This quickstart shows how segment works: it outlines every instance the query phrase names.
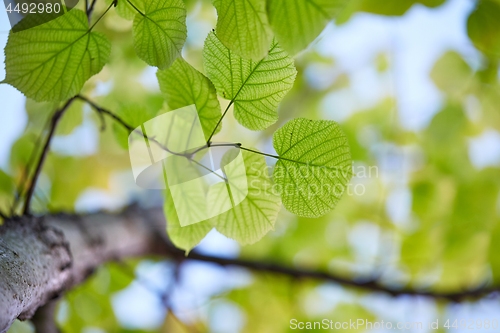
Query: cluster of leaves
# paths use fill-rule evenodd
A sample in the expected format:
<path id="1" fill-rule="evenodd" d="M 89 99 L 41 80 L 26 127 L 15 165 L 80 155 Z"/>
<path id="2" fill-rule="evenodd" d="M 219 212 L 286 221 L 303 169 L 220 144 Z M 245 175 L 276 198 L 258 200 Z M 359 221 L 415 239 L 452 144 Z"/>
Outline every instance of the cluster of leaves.
<path id="1" fill-rule="evenodd" d="M 284 7 L 279 1 L 251 0 L 230 1 L 218 0 L 213 2 L 218 14 L 216 29 L 207 36 L 203 53 L 206 77 L 182 58 L 181 52 L 187 36 L 185 3 L 181 0 L 127 1 L 112 2 L 99 19 L 91 26 L 85 12 L 74 8 L 64 15 L 46 23 L 29 29 L 11 33 L 6 49 L 6 77 L 3 82 L 13 85 L 34 101 L 58 104 L 78 94 L 88 79 L 102 70 L 110 56 L 111 44 L 105 35 L 92 31 L 100 20 L 114 4 L 118 15 L 133 22 L 133 43 L 137 55 L 149 65 L 158 67 L 158 82 L 170 108 L 174 109 L 193 104 L 197 109 L 208 145 L 221 127 L 221 121 L 232 105 L 237 122 L 252 130 L 265 130 L 278 121 L 278 104 L 293 86 L 296 74 L 292 56 L 308 46 L 334 17 L 345 17 L 358 10 L 387 15 L 402 15 L 413 3 L 403 6 L 391 1 L 381 8 L 366 0 L 358 1 L 347 6 L 345 1 L 291 1 Z M 351 159 L 346 137 L 335 122 L 294 119 L 273 134 L 277 163 L 273 175 L 280 196 L 262 191 L 262 183 L 254 197 L 251 191 L 245 202 L 220 217 L 188 227 L 178 225 L 173 205 L 166 203 L 170 235 L 176 245 L 188 250 L 196 245 L 212 227 L 244 244 L 256 242 L 274 227 L 280 202 L 292 213 L 306 217 L 319 217 L 333 209 L 341 196 L 351 176 Z M 469 35 L 478 47 L 494 54 L 497 48 L 495 22 L 490 16 L 500 7 L 497 1 L 483 1 L 469 17 Z M 154 115 L 141 109 L 124 108 L 118 111 L 131 125 L 138 126 Z M 262 153 L 248 148 L 244 153 L 246 159 L 258 159 L 262 166 L 260 177 L 269 175 L 264 171 L 266 164 Z M 221 112 L 218 96 L 231 101 L 225 111 Z M 422 1 L 427 6 L 439 6 L 443 1 Z M 119 140 L 121 145 L 125 146 L 124 139 Z M 250 170 L 246 176 L 252 177 Z"/>
<path id="2" fill-rule="evenodd" d="M 123 18 L 133 20 L 134 47 L 137 55 L 149 65 L 158 67 L 157 77 L 169 107 L 173 109 L 195 104 L 208 145 L 221 127 L 221 121 L 232 105 L 238 123 L 252 130 L 264 130 L 278 120 L 278 105 L 293 85 L 296 75 L 294 64 L 291 56 L 309 45 L 343 6 L 344 1 L 293 1 L 286 5 L 287 13 L 282 12 L 283 5 L 277 1 L 249 0 L 234 1 L 220 0 L 214 2 L 218 15 L 217 27 L 206 39 L 203 54 L 206 76 L 199 72 L 181 57 L 180 53 L 187 37 L 186 10 L 183 0 L 124 1 L 113 2 L 96 22 L 89 27 L 87 15 L 81 10 L 73 9 L 63 16 L 30 29 L 11 33 L 6 49 L 6 77 L 4 82 L 13 85 L 34 101 L 62 102 L 78 94 L 87 80 L 102 70 L 109 57 L 111 46 L 105 35 L 92 31 L 99 21 L 115 3 L 117 12 Z M 297 118 L 276 132 L 274 140 L 278 163 L 274 172 L 274 177 L 285 206 L 294 213 L 303 216 L 317 217 L 323 215 L 335 206 L 351 176 L 351 163 L 347 139 L 334 121 L 312 121 Z M 263 154 L 255 150 L 246 149 L 243 154 L 249 164 L 260 165 L 257 176 L 247 169 L 248 184 L 253 176 L 262 180 L 252 188 L 244 201 L 223 215 L 188 227 L 180 227 L 174 207 L 167 198 L 166 210 L 169 234 L 176 245 L 185 249 L 193 248 L 212 227 L 244 244 L 256 242 L 274 227 L 281 200 L 279 195 L 269 192 L 272 187 Z M 139 109 L 133 110 L 119 111 L 132 126 L 139 126 L 151 116 Z M 225 112 L 221 112 L 218 96 L 230 100 Z"/>

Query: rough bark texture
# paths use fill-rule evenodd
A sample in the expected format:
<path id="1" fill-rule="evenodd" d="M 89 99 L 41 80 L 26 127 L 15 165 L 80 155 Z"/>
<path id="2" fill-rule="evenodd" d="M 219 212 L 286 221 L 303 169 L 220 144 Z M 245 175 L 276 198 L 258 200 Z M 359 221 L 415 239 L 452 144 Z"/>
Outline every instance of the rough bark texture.
<path id="1" fill-rule="evenodd" d="M 84 280 L 99 266 L 108 261 L 128 257 L 141 256 L 157 252 L 158 247 L 165 244 L 156 231 L 159 225 L 164 230 L 165 222 L 161 209 L 142 210 L 131 208 L 120 214 L 95 214 L 83 216 L 63 215 L 53 215 L 42 218 L 24 217 L 8 220 L 0 228 L 0 332 L 5 332 L 16 318 L 23 319 L 31 318 L 38 308 Z"/>
<path id="2" fill-rule="evenodd" d="M 272 262 L 248 260 L 240 258 L 222 258 L 199 253 L 192 251 L 186 256 L 183 251 L 175 248 L 168 240 L 165 231 L 165 219 L 161 208 L 143 210 L 136 207 L 131 207 L 119 214 L 100 213 L 82 216 L 68 215 L 48 215 L 42 218 L 24 217 L 7 220 L 0 228 L 0 333 L 4 333 L 16 318 L 23 319 L 31 318 L 39 307 L 44 306 L 36 316 L 35 326 L 40 332 L 51 333 L 42 327 L 55 331 L 55 325 L 48 317 L 52 316 L 51 300 L 85 280 L 96 268 L 106 262 L 136 256 L 143 256 L 151 254 L 167 256 L 180 262 L 187 259 L 208 262 L 223 266 L 235 265 L 253 270 L 285 275 L 298 280 L 307 278 L 331 282 L 368 291 L 384 292 L 394 296 L 405 295 L 429 297 L 455 302 L 467 299 L 476 299 L 489 294 L 500 294 L 500 285 L 486 285 L 466 290 L 451 291 L 423 290 L 388 286 L 377 280 L 377 275 L 372 279 L 349 278 L 330 272 L 287 266 Z"/>

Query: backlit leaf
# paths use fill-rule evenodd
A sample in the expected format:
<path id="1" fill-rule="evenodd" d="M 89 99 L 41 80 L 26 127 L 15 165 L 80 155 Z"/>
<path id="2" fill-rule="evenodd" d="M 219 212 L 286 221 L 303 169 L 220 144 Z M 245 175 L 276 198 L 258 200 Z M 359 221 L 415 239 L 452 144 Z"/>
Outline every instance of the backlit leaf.
<path id="1" fill-rule="evenodd" d="M 8 41 L 5 51 L 6 77 L 4 82 L 13 85 L 28 97 L 38 101 L 61 101 L 76 95 L 90 77 L 100 72 L 108 59 L 110 52 L 110 43 L 101 33 L 90 32 L 86 14 L 79 10 L 73 9 L 64 15 L 47 23 L 19 32 L 10 32 Z"/>
<path id="2" fill-rule="evenodd" d="M 346 0 L 290 0 L 286 1 L 280 0 L 268 0 L 268 9 L 269 21 L 280 45 L 288 52 L 293 55 L 306 48 L 321 32 L 329 21 L 333 19 L 340 11 L 346 3 Z"/>
<path id="3" fill-rule="evenodd" d="M 271 33 L 266 12 L 266 0 L 214 0 L 214 5 L 217 9 L 218 17 L 217 25 L 216 29 L 218 37 L 223 44 L 237 54 L 243 57 L 255 60 L 259 60 L 266 55 L 269 47 Z"/>
<path id="4" fill-rule="evenodd" d="M 290 121 L 274 133 L 273 144 L 280 158 L 277 163 L 273 173 L 274 179 L 281 194 L 284 206 L 290 211 L 300 216 L 311 217 L 319 217 L 333 209 L 344 192 L 352 175 L 352 164 L 349 146 L 345 135 L 340 128 L 338 124 L 333 121 L 320 120 L 316 121 L 301 118 Z"/>
<path id="5" fill-rule="evenodd" d="M 173 200 L 170 192 L 167 188 L 166 192 L 166 196 L 164 208 L 165 214 L 167 221 L 167 231 L 169 238 L 175 246 L 188 252 L 198 244 L 207 234 L 213 227 L 208 221 L 203 221 L 193 224 L 185 226 L 181 226 Z"/>
<path id="6" fill-rule="evenodd" d="M 269 176 L 264 156 L 245 151 L 241 151 L 246 169 L 246 178 L 248 186 L 248 193 L 245 199 L 240 203 L 224 213 L 212 218 L 210 221 L 220 233 L 237 241 L 242 244 L 251 244 L 258 241 L 271 230 L 273 230 L 281 204 L 280 198 L 273 190 L 272 182 Z M 218 199 L 221 194 L 228 190 L 226 183 L 222 182 L 216 184 L 211 187 L 208 196 L 209 206 L 217 207 L 222 201 Z M 232 159 L 238 152 L 237 150 L 230 150 L 225 158 Z M 231 179 L 238 182 L 238 179 Z"/>
<path id="7" fill-rule="evenodd" d="M 207 140 L 220 119 L 221 114 L 220 106 L 215 89 L 209 79 L 195 69 L 182 58 L 178 58 L 171 67 L 165 70 L 158 70 L 157 76 L 161 91 L 167 95 L 167 102 L 171 109 L 176 109 L 190 105 L 195 104 L 202 127 Z M 218 130 L 221 130 L 219 125 Z"/>

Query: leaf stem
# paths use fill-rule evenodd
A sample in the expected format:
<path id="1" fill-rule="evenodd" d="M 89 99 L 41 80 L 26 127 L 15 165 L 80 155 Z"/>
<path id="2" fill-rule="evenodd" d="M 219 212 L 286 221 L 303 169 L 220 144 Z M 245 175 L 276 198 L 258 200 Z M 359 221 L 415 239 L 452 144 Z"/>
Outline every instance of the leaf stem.
<path id="1" fill-rule="evenodd" d="M 89 31 L 93 31 L 92 30 L 107 13 L 111 8 L 111 7 L 116 5 L 117 1 L 118 0 L 114 0 L 107 8 L 103 14 L 99 17 L 89 29 Z M 94 1 L 91 6 L 92 7 L 88 10 L 92 10 L 91 9 L 93 10 L 93 6 L 95 5 L 95 1 Z M 92 12 L 90 11 L 90 16 Z M 89 16 L 89 12 L 87 12 L 88 14 Z"/>
<path id="2" fill-rule="evenodd" d="M 262 155 L 273 158 L 278 159 L 278 160 L 283 158 L 279 157 L 281 156 L 269 154 L 254 150 L 240 146 L 240 149 L 251 152 L 257 154 Z"/>
<path id="3" fill-rule="evenodd" d="M 207 146 L 210 147 L 211 145 L 211 140 L 220 124 L 227 113 L 229 109 L 234 102 L 234 99 L 230 101 L 224 112 L 214 128 L 214 129 L 207 140 Z"/>
<path id="4" fill-rule="evenodd" d="M 38 162 L 32 179 L 29 187 L 27 192 L 23 210 L 23 214 L 29 215 L 30 211 L 30 204 L 36 185 L 38 179 L 42 169 L 45 160 L 49 150 L 50 144 L 55 133 L 55 131 L 60 120 L 65 112 L 77 97 L 73 97 L 66 102 L 60 109 L 56 111 L 52 117 L 48 134 Z"/>
<path id="5" fill-rule="evenodd" d="M 308 161 L 305 162 L 297 160 L 286 158 L 278 155 L 274 155 L 261 152 L 247 148 L 244 147 L 240 145 L 239 148 L 253 153 L 262 155 L 270 157 L 279 160 L 287 161 L 290 162 L 305 165 L 311 167 L 324 167 L 326 166 L 322 165 L 313 164 Z M 333 169 L 342 169 L 343 167 L 334 166 L 329 166 L 326 168 Z"/>

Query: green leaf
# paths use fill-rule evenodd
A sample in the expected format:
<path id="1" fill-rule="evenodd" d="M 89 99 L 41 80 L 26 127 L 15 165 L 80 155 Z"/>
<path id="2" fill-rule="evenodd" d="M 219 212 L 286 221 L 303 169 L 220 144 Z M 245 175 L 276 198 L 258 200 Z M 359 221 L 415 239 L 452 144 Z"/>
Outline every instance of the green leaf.
<path id="1" fill-rule="evenodd" d="M 179 215 L 184 216 L 191 216 L 193 220 L 199 220 L 200 210 L 193 209 L 193 205 L 198 206 L 206 206 L 206 200 L 205 193 L 206 188 L 204 182 L 197 182 L 192 185 L 179 187 L 176 189 L 184 192 L 177 194 L 175 203 L 171 192 L 167 185 L 164 210 L 167 221 L 167 231 L 170 239 L 175 246 L 188 252 L 200 242 L 213 227 L 207 220 L 205 220 L 192 224 L 182 226 L 180 222 Z M 186 158 L 171 158 L 166 161 L 171 165 L 165 169 L 172 171 L 164 174 L 169 180 L 165 179 L 166 183 L 180 183 L 186 180 L 186 176 L 193 175 L 197 175 L 201 176 L 200 171 L 191 161 Z"/>
<path id="2" fill-rule="evenodd" d="M 438 7 L 446 2 L 446 0 L 388 0 L 384 1 L 374 0 L 352 0 L 347 2 L 343 10 L 335 17 L 335 23 L 338 25 L 342 24 L 348 21 L 352 15 L 358 12 L 367 12 L 369 13 L 387 16 L 402 16 L 411 8 L 416 4 L 420 4 L 432 8 Z"/>
<path id="3" fill-rule="evenodd" d="M 74 9 L 54 20 L 27 30 L 9 34 L 9 38 L 5 51 L 6 77 L 4 82 L 13 85 L 28 97 L 38 101 L 60 101 L 65 100 L 77 94 L 90 77 L 100 72 L 108 59 L 110 52 L 110 42 L 101 34 L 90 31 L 85 13 L 79 10 Z"/>
<path id="4" fill-rule="evenodd" d="M 12 204 L 14 201 L 14 196 L 16 185 L 15 187 L 14 179 L 8 174 L 1 169 L 0 170 L 0 212 L 4 214 L 12 208 Z M 0 216 L 0 226 L 2 223 L 2 219 Z"/>
<path id="5" fill-rule="evenodd" d="M 436 7 L 442 5 L 446 0 L 414 0 L 408 1 L 392 0 L 388 0 L 381 2 L 377 0 L 363 0 L 360 2 L 360 6 L 359 10 L 371 13 L 390 16 L 400 16 L 407 12 L 415 3 L 420 3 L 428 7 Z"/>
<path id="6" fill-rule="evenodd" d="M 178 58 L 168 70 L 158 70 L 157 76 L 161 91 L 167 95 L 167 102 L 171 109 L 176 109 L 190 105 L 195 104 L 198 114 L 206 139 L 208 139 L 219 120 L 221 116 L 221 111 L 215 88 L 209 79 L 195 69 L 182 58 Z M 219 126 L 216 132 L 220 130 Z"/>
<path id="7" fill-rule="evenodd" d="M 281 205 L 281 201 L 279 197 L 273 190 L 272 182 L 269 176 L 267 167 L 264 156 L 246 151 L 241 151 L 246 169 L 246 179 L 248 186 L 248 193 L 245 199 L 240 203 L 224 213 L 210 219 L 210 221 L 216 228 L 222 234 L 237 241 L 242 244 L 252 244 L 258 241 L 271 230 L 273 230 Z M 219 206 L 222 201 L 217 199 L 227 190 L 227 184 L 223 182 L 211 186 L 208 196 L 209 205 L 220 211 Z M 222 159 L 230 160 L 234 159 L 234 155 L 238 153 L 238 150 L 231 150 Z M 233 177 L 231 181 L 240 182 Z M 233 197 L 238 195 L 233 193 Z M 230 188 L 239 188 L 234 186 Z"/>
<path id="8" fill-rule="evenodd" d="M 435 64 L 430 75 L 437 87 L 451 96 L 460 96 L 467 92 L 467 88 L 469 88 L 473 82 L 474 75 L 473 71 L 470 67 L 458 53 L 451 51 L 447 51 Z"/>
<path id="9" fill-rule="evenodd" d="M 117 115 L 128 125 L 134 128 L 136 128 L 140 126 L 147 121 L 153 118 L 156 114 L 152 108 L 147 108 L 143 106 L 135 104 L 127 104 L 117 109 Z M 113 122 L 113 132 L 119 144 L 122 148 L 127 149 L 128 147 L 128 136 L 131 133 L 120 124 Z"/>
<path id="10" fill-rule="evenodd" d="M 500 14 L 500 2 L 488 0 L 479 1 L 476 8 L 469 17 L 467 24 L 467 28 L 469 37 L 477 48 L 489 56 L 496 57 L 500 57 L 500 20 L 498 19 Z"/>
<path id="11" fill-rule="evenodd" d="M 185 226 L 181 226 L 179 220 L 177 213 L 170 191 L 167 188 L 164 210 L 167 221 L 167 231 L 169 238 L 175 246 L 188 252 L 198 244 L 208 233 L 213 227 L 208 221 L 203 221 Z"/>
<path id="12" fill-rule="evenodd" d="M 218 93 L 231 101 L 234 106 L 235 117 L 240 124 L 252 130 L 261 130 L 266 128 L 277 121 L 278 117 L 277 108 L 279 103 L 292 87 L 296 75 L 296 71 L 292 59 L 279 46 L 274 40 L 271 45 L 268 57 L 256 62 L 239 57 L 224 46 L 213 32 L 206 38 L 203 54 L 204 62 L 208 77 L 212 80 Z"/>
<path id="13" fill-rule="evenodd" d="M 333 19 L 340 11 L 347 2 L 346 0 L 289 0 L 285 2 L 282 0 L 268 0 L 268 10 L 269 20 L 275 34 L 279 42 L 286 51 L 293 55 L 306 48 L 321 32 L 329 21 Z"/>
<path id="14" fill-rule="evenodd" d="M 266 11 L 266 0 L 214 0 L 214 6 L 216 7 L 218 15 L 217 28 L 216 26 L 217 35 L 222 43 L 241 57 L 255 60 L 259 60 L 266 56 L 271 39 L 269 38 L 272 34 L 268 21 Z"/>
<path id="15" fill-rule="evenodd" d="M 182 0 L 153 0 L 144 2 L 144 12 L 139 12 L 134 20 L 133 28 L 134 34 L 134 45 L 136 52 L 140 58 L 150 65 L 163 69 L 169 67 L 179 55 L 187 36 L 186 17 L 186 11 L 185 6 Z"/>
<path id="16" fill-rule="evenodd" d="M 116 13 L 121 17 L 127 20 L 133 20 L 138 12 L 127 0 L 123 0 L 121 1 L 117 1 L 115 9 Z M 142 10 L 143 6 L 143 5 L 142 1 L 135 1 L 135 5 L 138 10 Z M 106 3 L 109 5 L 113 3 L 113 0 L 106 0 Z"/>
<path id="17" fill-rule="evenodd" d="M 14 181 L 11 177 L 11 176 L 6 173 L 1 169 L 0 170 L 0 194 L 12 195 L 14 191 L 15 187 Z"/>
<path id="18" fill-rule="evenodd" d="M 273 140 L 274 148 L 279 155 L 279 159 L 274 170 L 273 175 L 285 207 L 294 214 L 306 217 L 318 217 L 323 215 L 334 208 L 345 190 L 352 175 L 352 164 L 349 146 L 345 135 L 340 128 L 338 124 L 333 121 L 319 120 L 315 121 L 301 118 L 290 121 L 274 133 Z"/>

